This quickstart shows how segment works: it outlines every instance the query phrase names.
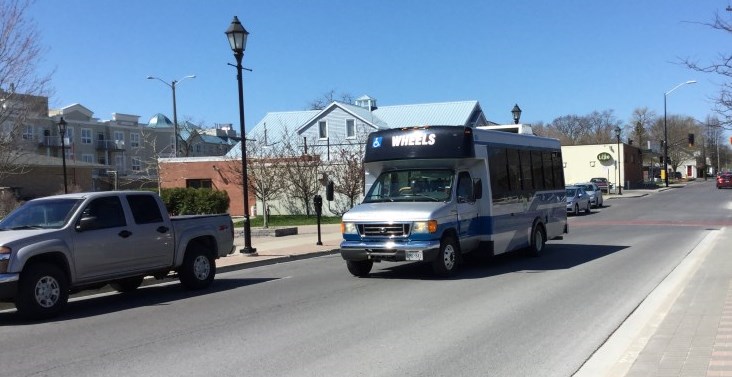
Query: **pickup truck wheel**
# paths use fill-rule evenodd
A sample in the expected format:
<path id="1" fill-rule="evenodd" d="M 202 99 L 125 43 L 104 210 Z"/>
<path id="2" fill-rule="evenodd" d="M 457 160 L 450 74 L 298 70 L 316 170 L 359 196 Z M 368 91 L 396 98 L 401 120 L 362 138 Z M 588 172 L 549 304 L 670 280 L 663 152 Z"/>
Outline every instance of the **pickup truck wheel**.
<path id="1" fill-rule="evenodd" d="M 67 303 L 69 294 L 68 289 L 68 281 L 65 273 L 55 265 L 44 263 L 29 265 L 21 275 L 19 282 L 18 296 L 16 299 L 15 304 L 18 311 L 23 317 L 34 319 L 41 319 L 53 317 L 61 312 Z"/>
<path id="2" fill-rule="evenodd" d="M 117 280 L 109 284 L 115 290 L 122 293 L 126 293 L 134 291 L 139 287 L 140 287 L 143 281 L 144 276 L 137 276 L 133 277 Z"/>
<path id="3" fill-rule="evenodd" d="M 182 265 L 179 272 L 179 279 L 182 285 L 187 289 L 194 290 L 206 288 L 211 284 L 214 279 L 216 270 L 215 261 L 208 253 L 200 249 L 190 249 L 186 254 Z"/>
<path id="4" fill-rule="evenodd" d="M 373 260 L 359 261 L 353 261 L 349 260 L 346 261 L 347 267 L 349 272 L 355 276 L 360 277 L 367 277 L 369 274 L 373 266 Z"/>
<path id="5" fill-rule="evenodd" d="M 441 242 L 440 249 L 436 258 L 432 263 L 432 267 L 433 271 L 436 275 L 445 277 L 453 274 L 457 270 L 458 262 L 459 247 L 454 237 L 445 237 Z"/>

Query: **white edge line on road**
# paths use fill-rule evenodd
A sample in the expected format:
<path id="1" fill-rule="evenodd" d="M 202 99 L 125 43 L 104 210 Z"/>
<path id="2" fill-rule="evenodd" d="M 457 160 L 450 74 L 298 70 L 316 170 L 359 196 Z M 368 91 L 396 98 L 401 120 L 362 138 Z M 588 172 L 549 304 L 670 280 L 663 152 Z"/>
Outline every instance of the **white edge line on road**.
<path id="1" fill-rule="evenodd" d="M 711 230 L 704 237 L 689 253 L 682 261 L 641 303 L 608 339 L 585 363 L 573 376 L 578 377 L 625 376 L 638 356 L 664 319 L 674 303 L 708 254 L 717 238 L 726 228 L 720 230 Z"/>

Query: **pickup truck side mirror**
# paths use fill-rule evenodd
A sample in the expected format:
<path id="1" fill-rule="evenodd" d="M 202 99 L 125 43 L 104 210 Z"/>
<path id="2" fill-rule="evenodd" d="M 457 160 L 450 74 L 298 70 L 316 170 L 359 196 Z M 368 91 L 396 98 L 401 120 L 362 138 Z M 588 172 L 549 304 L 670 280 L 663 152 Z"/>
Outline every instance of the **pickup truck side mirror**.
<path id="1" fill-rule="evenodd" d="M 93 216 L 85 216 L 87 217 L 82 217 L 77 224 L 75 228 L 76 230 L 80 232 L 90 230 L 97 229 L 99 226 L 97 219 L 97 217 Z"/>

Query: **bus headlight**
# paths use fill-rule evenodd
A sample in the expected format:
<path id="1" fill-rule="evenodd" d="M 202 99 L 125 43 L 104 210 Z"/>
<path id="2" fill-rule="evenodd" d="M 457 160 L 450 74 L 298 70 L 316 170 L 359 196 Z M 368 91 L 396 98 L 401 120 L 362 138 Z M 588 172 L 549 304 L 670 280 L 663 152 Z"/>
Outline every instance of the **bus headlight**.
<path id="1" fill-rule="evenodd" d="M 430 220 L 428 221 L 418 222 L 414 222 L 413 225 L 412 233 L 419 233 L 423 234 L 430 233 L 437 233 L 437 220 Z"/>
<path id="2" fill-rule="evenodd" d="M 355 223 L 347 222 L 342 222 L 341 225 L 341 230 L 342 234 L 357 234 L 357 228 Z"/>

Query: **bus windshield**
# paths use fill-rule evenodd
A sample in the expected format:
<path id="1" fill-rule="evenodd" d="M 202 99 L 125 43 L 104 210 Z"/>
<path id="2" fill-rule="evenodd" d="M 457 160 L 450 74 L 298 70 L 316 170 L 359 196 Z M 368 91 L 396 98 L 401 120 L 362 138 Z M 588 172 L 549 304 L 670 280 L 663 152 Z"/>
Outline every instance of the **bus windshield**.
<path id="1" fill-rule="evenodd" d="M 454 171 L 450 170 L 435 170 L 410 169 L 406 170 L 402 170 L 383 172 L 374 183 L 364 199 L 364 203 L 405 201 L 420 202 L 442 202 L 449 201 L 451 197 L 451 189 L 454 176 Z"/>

